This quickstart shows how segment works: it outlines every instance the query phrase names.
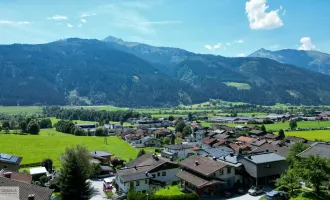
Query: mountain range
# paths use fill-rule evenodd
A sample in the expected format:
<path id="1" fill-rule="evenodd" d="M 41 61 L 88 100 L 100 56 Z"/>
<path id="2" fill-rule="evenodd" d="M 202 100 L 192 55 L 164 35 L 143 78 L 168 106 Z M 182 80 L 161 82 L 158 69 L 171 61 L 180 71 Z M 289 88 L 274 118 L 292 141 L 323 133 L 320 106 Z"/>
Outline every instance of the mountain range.
<path id="1" fill-rule="evenodd" d="M 330 76 L 305 69 L 305 65 L 293 65 L 285 60 L 261 58 L 260 53 L 243 58 L 230 58 L 214 55 L 196 54 L 179 48 L 158 47 L 132 42 L 127 42 L 110 36 L 101 41 L 73 38 L 44 44 L 28 45 L 24 44 L 0 45 L 0 105 L 109 105 L 133 107 L 159 107 L 206 102 L 210 99 L 219 99 L 227 101 L 237 101 L 255 104 L 270 105 L 277 103 L 285 103 L 309 105 L 330 105 Z"/>
<path id="2" fill-rule="evenodd" d="M 312 51 L 314 50 L 309 51 L 289 49 L 285 49 L 276 51 L 272 51 L 264 49 L 261 49 L 257 51 L 248 56 L 251 57 L 256 57 L 267 58 L 275 60 L 282 63 L 290 64 L 307 69 L 313 71 L 322 73 L 330 75 L 330 54 L 322 53 L 324 52 Z"/>

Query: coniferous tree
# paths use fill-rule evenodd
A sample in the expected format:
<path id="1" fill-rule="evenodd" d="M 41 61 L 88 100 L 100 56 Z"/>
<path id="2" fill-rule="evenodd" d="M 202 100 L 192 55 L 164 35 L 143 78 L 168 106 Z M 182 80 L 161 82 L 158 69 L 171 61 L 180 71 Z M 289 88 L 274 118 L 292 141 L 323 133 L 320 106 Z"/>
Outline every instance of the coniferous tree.
<path id="1" fill-rule="evenodd" d="M 78 146 L 71 148 L 67 148 L 65 152 L 61 158 L 62 163 L 61 174 L 59 179 L 60 191 L 62 200 L 87 200 L 91 198 L 92 192 L 91 184 L 87 180 L 91 175 L 92 171 L 92 167 L 90 163 L 90 155 L 87 149 L 83 146 L 78 145 Z"/>

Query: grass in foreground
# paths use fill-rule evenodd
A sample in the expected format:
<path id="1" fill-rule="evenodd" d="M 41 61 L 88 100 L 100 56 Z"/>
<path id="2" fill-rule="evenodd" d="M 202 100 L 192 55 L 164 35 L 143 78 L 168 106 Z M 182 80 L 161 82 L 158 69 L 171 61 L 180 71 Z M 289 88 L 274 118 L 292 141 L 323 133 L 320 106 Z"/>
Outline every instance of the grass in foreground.
<path id="1" fill-rule="evenodd" d="M 2 153 L 6 153 L 23 157 L 22 164 L 26 164 L 30 163 L 41 162 L 45 158 L 51 158 L 54 162 L 54 166 L 59 169 L 60 165 L 60 155 L 64 152 L 66 147 L 70 147 L 79 144 L 87 145 L 86 146 L 90 151 L 97 150 L 107 150 L 113 153 L 117 157 L 121 158 L 127 161 L 135 158 L 137 154 L 137 150 L 132 147 L 124 141 L 117 137 L 108 137 L 108 145 L 104 144 L 104 137 L 86 136 L 75 136 L 68 134 L 60 133 L 54 130 L 51 129 L 47 130 L 41 130 L 40 135 L 28 135 L 0 134 L 0 140 L 1 145 L 0 150 Z"/>
<path id="2" fill-rule="evenodd" d="M 178 185 L 176 185 L 172 186 L 166 187 L 155 192 L 155 195 L 168 196 L 173 196 L 185 194 L 182 191 L 181 193 L 180 187 L 179 189 Z"/>

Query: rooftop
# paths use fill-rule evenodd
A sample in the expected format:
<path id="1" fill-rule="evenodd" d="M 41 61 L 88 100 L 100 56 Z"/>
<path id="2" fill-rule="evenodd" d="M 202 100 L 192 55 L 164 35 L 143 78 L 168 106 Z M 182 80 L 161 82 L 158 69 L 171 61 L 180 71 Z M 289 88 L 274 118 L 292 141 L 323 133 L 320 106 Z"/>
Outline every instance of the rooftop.
<path id="1" fill-rule="evenodd" d="M 0 162 L 10 163 L 15 164 L 20 164 L 23 158 L 21 157 L 10 155 L 11 154 L 0 153 Z"/>
<path id="2" fill-rule="evenodd" d="M 53 190 L 50 189 L 45 187 L 41 187 L 36 185 L 22 182 L 14 180 L 8 178 L 0 177 L 0 186 L 3 187 L 19 187 L 19 199 L 22 200 L 27 200 L 29 195 L 34 194 L 35 196 L 34 200 L 49 200 L 52 194 Z"/>
<path id="3" fill-rule="evenodd" d="M 254 139 L 249 137 L 241 136 L 236 139 L 237 141 L 249 143 L 253 141 Z"/>
<path id="4" fill-rule="evenodd" d="M 31 183 L 32 177 L 30 174 L 26 174 L 18 172 L 16 172 L 8 170 L 1 170 L 0 173 L 0 177 L 5 177 L 6 172 L 7 173 L 10 173 L 10 179 L 18 181 L 27 183 Z"/>
<path id="5" fill-rule="evenodd" d="M 190 149 L 191 148 L 192 150 L 193 146 L 189 145 L 179 144 L 175 144 L 173 145 L 166 145 L 165 148 L 176 150 L 186 149 Z"/>
<path id="6" fill-rule="evenodd" d="M 45 167 L 36 167 L 34 168 L 30 168 L 30 174 L 32 175 L 36 174 L 40 174 L 47 173 L 47 171 Z"/>
<path id="7" fill-rule="evenodd" d="M 112 156 L 113 154 L 107 151 L 103 150 L 97 150 L 95 151 L 91 151 L 90 154 L 92 157 L 103 157 Z"/>
<path id="8" fill-rule="evenodd" d="M 120 176 L 123 181 L 124 182 L 128 182 L 137 180 L 148 179 L 152 177 L 152 175 L 147 172 L 151 169 L 151 166 L 135 166 L 137 167 L 126 168 L 118 170 L 117 169 L 117 174 Z"/>
<path id="9" fill-rule="evenodd" d="M 179 163 L 182 166 L 192 170 L 199 173 L 207 176 L 227 166 L 227 164 L 225 163 L 216 161 L 203 156 L 195 155 L 194 155 L 187 158 Z"/>
<path id="10" fill-rule="evenodd" d="M 328 143 L 313 143 L 315 144 L 311 144 L 313 145 L 298 155 L 299 156 L 303 157 L 307 157 L 311 155 L 319 155 L 320 157 L 329 159 L 330 157 L 330 144 Z"/>
<path id="11" fill-rule="evenodd" d="M 256 164 L 259 164 L 272 162 L 281 161 L 285 161 L 285 158 L 279 155 L 272 153 L 264 153 L 266 154 L 251 155 L 249 159 L 249 156 L 246 156 L 244 157 L 245 159 L 250 161 Z"/>

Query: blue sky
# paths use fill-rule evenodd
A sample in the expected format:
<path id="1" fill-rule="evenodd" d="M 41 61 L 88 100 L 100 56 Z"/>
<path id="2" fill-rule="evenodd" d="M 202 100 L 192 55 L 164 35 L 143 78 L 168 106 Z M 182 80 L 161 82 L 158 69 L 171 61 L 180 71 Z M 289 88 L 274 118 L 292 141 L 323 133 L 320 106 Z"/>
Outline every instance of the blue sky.
<path id="1" fill-rule="evenodd" d="M 136 41 L 158 46 L 165 46 L 181 48 L 198 53 L 209 53 L 227 56 L 241 56 L 248 55 L 257 49 L 264 48 L 273 50 L 289 48 L 293 49 L 316 50 L 330 53 L 330 28 L 329 24 L 330 16 L 329 10 L 330 6 L 330 0 L 55 0 L 0 0 L 0 44 L 25 43 L 44 43 L 71 37 L 102 39 L 110 35 L 129 41 Z"/>

